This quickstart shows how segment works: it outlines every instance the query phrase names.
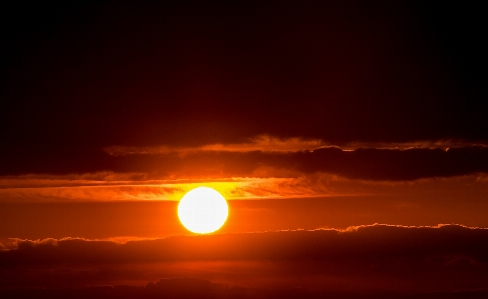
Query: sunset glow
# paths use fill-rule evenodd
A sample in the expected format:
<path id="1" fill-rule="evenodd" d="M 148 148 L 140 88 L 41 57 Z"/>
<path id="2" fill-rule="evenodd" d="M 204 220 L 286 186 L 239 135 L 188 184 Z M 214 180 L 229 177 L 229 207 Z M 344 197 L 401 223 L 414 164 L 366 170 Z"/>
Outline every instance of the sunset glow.
<path id="1" fill-rule="evenodd" d="M 0 298 L 100 299 L 134 298 L 293 299 L 347 299 L 356 298 L 409 299 L 488 298 L 488 85 L 486 79 L 488 45 L 482 37 L 487 35 L 488 21 L 482 1 L 363 0 L 156 1 L 5 1 L 1 8 L 0 61 Z"/>

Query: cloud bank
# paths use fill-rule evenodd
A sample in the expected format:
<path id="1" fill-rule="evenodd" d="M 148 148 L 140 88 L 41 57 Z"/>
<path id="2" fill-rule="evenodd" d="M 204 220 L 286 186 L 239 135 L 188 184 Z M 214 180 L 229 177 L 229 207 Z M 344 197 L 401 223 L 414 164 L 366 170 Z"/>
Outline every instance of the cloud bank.
<path id="1" fill-rule="evenodd" d="M 443 225 L 435 227 L 410 227 L 379 225 L 352 227 L 345 230 L 291 231 L 197 236 L 177 236 L 159 240 L 131 241 L 124 243 L 78 239 L 48 239 L 40 241 L 14 240 L 3 245 L 7 250 L 0 252 L 0 278 L 2 288 L 17 286 L 49 286 L 53 287 L 98 284 L 116 284 L 121 281 L 148 281 L 166 277 L 189 276 L 221 282 L 257 287 L 290 285 L 297 287 L 308 287 L 333 290 L 408 290 L 413 287 L 419 291 L 447 291 L 488 288 L 485 278 L 488 273 L 488 230 L 454 225 Z"/>

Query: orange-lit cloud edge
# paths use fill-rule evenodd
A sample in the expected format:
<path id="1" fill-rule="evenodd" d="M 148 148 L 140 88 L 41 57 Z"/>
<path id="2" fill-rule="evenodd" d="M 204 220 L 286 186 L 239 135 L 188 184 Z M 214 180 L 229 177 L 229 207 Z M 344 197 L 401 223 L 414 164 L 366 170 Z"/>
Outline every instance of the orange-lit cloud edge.
<path id="1" fill-rule="evenodd" d="M 228 200 L 249 200 L 338 196 L 353 196 L 414 194 L 419 192 L 424 194 L 453 192 L 457 193 L 461 190 L 476 193 L 484 193 L 488 191 L 488 175 L 483 173 L 443 178 L 429 178 L 410 181 L 375 181 L 356 179 L 351 179 L 327 173 L 317 173 L 292 177 L 256 177 L 201 179 L 157 180 L 119 180 L 101 179 L 105 176 L 117 176 L 113 173 L 97 173 L 93 174 L 81 175 L 76 179 L 69 176 L 29 175 L 0 179 L 0 202 L 24 202 L 119 201 L 178 201 L 187 192 L 197 187 L 203 186 L 213 188 L 219 192 Z M 99 180 L 86 178 L 99 175 Z"/>
<path id="2" fill-rule="evenodd" d="M 446 290 L 451 291 L 478 288 L 486 289 L 486 274 L 488 270 L 486 259 L 488 229 L 458 225 L 409 226 L 374 224 L 351 227 L 343 230 L 329 229 L 274 231 L 229 234 L 215 234 L 200 236 L 173 236 L 162 239 L 114 240 L 94 240 L 75 238 L 32 240 L 11 239 L 0 242 L 0 267 L 1 287 L 21 286 L 46 287 L 129 284 L 134 285 L 146 285 L 148 281 L 174 277 L 193 277 L 233 285 L 252 287 L 310 287 L 318 289 L 342 291 L 401 290 L 411 290 L 412 285 L 418 286 L 417 290 Z M 422 280 L 425 284 L 419 284 L 419 274 Z"/>
<path id="3" fill-rule="evenodd" d="M 308 139 L 296 137 L 292 138 L 282 138 L 266 135 L 260 135 L 253 138 L 249 138 L 247 142 L 227 144 L 219 143 L 188 147 L 169 146 L 165 145 L 157 146 L 115 146 L 105 147 L 104 151 L 113 156 L 121 156 L 139 154 L 177 154 L 182 156 L 193 153 L 200 152 L 250 152 L 254 151 L 273 152 L 283 152 L 312 151 L 321 148 L 337 148 L 346 151 L 351 151 L 368 148 L 405 150 L 412 149 L 440 149 L 447 150 L 451 148 L 470 147 L 488 147 L 487 143 L 481 142 L 472 142 L 461 140 L 422 140 L 406 142 L 349 142 L 342 144 L 332 144 L 320 139 Z"/>
<path id="4" fill-rule="evenodd" d="M 59 242 L 70 241 L 101 242 L 109 242 L 117 244 L 125 244 L 129 242 L 150 241 L 170 239 L 183 236 L 171 236 L 160 238 L 149 238 L 129 236 L 117 236 L 119 237 L 101 238 L 94 238 L 94 239 L 78 237 L 52 238 L 37 239 L 33 240 L 29 239 L 11 238 L 0 239 L 0 251 L 7 251 L 19 249 L 19 245 L 24 244 L 30 246 L 39 246 L 46 245 L 57 246 Z M 488 228 L 473 226 L 469 226 L 461 224 L 445 223 L 428 226 L 397 225 L 377 223 L 374 224 L 350 226 L 344 229 L 332 228 L 319 228 L 310 230 L 300 229 L 293 229 L 273 231 L 262 231 L 226 234 L 235 236 L 242 235 L 251 235 L 271 233 L 290 232 L 316 232 L 325 231 L 341 234 L 356 233 L 362 230 L 381 228 L 406 229 L 430 229 L 457 228 L 471 230 L 476 230 L 487 231 Z M 220 235 L 218 232 L 199 236 L 207 236 L 211 238 L 211 236 Z M 196 234 L 194 237 L 199 237 Z M 190 236 L 184 236 L 185 237 L 192 237 Z"/>
<path id="5" fill-rule="evenodd" d="M 0 177 L 0 202 L 30 202 L 75 201 L 153 201 L 167 200 L 178 201 L 187 191 L 200 186 L 215 188 L 228 200 L 243 199 L 297 198 L 308 197 L 401 194 L 417 192 L 433 192 L 445 190 L 465 190 L 468 185 L 470 192 L 488 192 L 488 174 L 480 172 L 442 177 L 430 177 L 411 180 L 396 180 L 351 178 L 324 171 L 307 172 L 287 166 L 281 168 L 277 165 L 259 164 L 244 176 L 232 176 L 229 172 L 219 177 L 219 170 L 204 177 L 192 176 L 185 177 L 185 173 L 165 174 L 156 174 L 148 172 L 126 172 L 102 171 L 90 173 L 78 173 L 58 175 L 46 174 L 29 174 Z M 171 147 L 167 146 L 137 147 L 114 146 L 105 148 L 106 153 L 112 156 L 143 155 L 176 155 L 183 157 L 197 153 L 225 152 L 240 153 L 262 152 L 275 153 L 312 153 L 315 149 L 334 148 L 344 152 L 352 152 L 362 149 L 405 151 L 415 149 L 447 151 L 451 149 L 471 147 L 484 148 L 488 147 L 485 143 L 456 140 L 419 141 L 391 143 L 356 142 L 339 145 L 332 145 L 319 139 L 290 138 L 286 139 L 265 135 L 260 135 L 243 143 L 233 144 L 214 144 L 191 147 Z"/>

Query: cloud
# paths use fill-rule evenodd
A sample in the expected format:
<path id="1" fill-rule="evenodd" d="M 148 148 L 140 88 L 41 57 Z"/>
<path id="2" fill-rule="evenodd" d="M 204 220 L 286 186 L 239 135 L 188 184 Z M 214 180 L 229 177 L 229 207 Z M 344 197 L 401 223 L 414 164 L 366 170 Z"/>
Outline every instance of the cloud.
<path id="1" fill-rule="evenodd" d="M 452 148 L 447 151 L 443 149 L 410 149 L 406 150 L 376 149 L 359 149 L 352 151 L 347 151 L 336 148 L 322 148 L 312 151 L 286 152 L 250 152 L 246 153 L 232 152 L 201 152 L 177 158 L 154 155 L 140 155 L 141 165 L 148 165 L 151 159 L 158 168 L 148 167 L 147 171 L 159 171 L 163 169 L 175 177 L 246 177 L 256 175 L 267 175 L 259 171 L 263 169 L 281 169 L 281 174 L 288 173 L 294 173 L 308 174 L 320 172 L 338 175 L 346 178 L 372 180 L 388 180 L 392 181 L 411 180 L 433 177 L 447 177 L 463 175 L 481 172 L 488 173 L 488 148 L 480 147 L 466 147 L 464 148 Z M 118 157 L 122 160 L 129 157 Z"/>
<path id="2" fill-rule="evenodd" d="M 298 187 L 298 184 L 293 184 L 294 178 L 233 178 L 211 179 L 167 180 L 142 180 L 130 181 L 108 180 L 85 180 L 92 175 L 88 174 L 78 176 L 82 179 L 73 179 L 73 175 L 61 176 L 50 176 L 42 175 L 38 177 L 32 175 L 0 179 L 0 184 L 4 188 L 0 188 L 1 202 L 33 202 L 96 201 L 101 202 L 105 201 L 178 200 L 187 192 L 196 187 L 205 186 L 213 188 L 220 192 L 226 199 L 277 197 L 285 196 L 285 188 L 281 193 L 277 193 L 279 185 L 287 185 L 286 194 L 298 196 L 313 196 L 319 194 L 305 188 L 297 189 L 292 192 L 291 186 Z M 112 174 L 113 178 L 120 175 Z"/>
<path id="3" fill-rule="evenodd" d="M 60 286 L 56 278 L 62 275 L 62 282 L 71 285 L 91 283 L 114 283 L 139 279 L 154 280 L 162 277 L 191 276 L 204 279 L 214 279 L 218 282 L 243 284 L 249 286 L 272 286 L 277 284 L 341 290 L 384 290 L 409 290 L 413 284 L 418 291 L 438 290 L 445 291 L 474 288 L 488 288 L 485 278 L 488 273 L 488 230 L 454 225 L 441 225 L 434 227 L 413 227 L 380 225 L 374 225 L 353 227 L 345 230 L 283 231 L 256 233 L 195 236 L 176 236 L 158 240 L 129 241 L 123 244 L 110 241 L 93 241 L 81 239 L 45 240 L 35 241 L 17 240 L 15 249 L 0 252 L 0 275 L 1 287 L 21 285 L 42 286 Z"/>
<path id="4" fill-rule="evenodd" d="M 0 193 L 3 202 L 48 202 L 71 201 L 129 201 L 152 200 L 166 200 L 172 198 L 175 193 L 181 194 L 181 190 L 176 186 L 172 187 L 157 184 L 137 185 L 128 185 L 77 186 L 55 187 L 19 188 L 12 188 L 0 189 Z"/>
<path id="5" fill-rule="evenodd" d="M 221 143 L 203 145 L 192 147 L 177 147 L 161 146 L 139 147 L 115 146 L 103 148 L 107 153 L 114 156 L 120 156 L 136 154 L 160 154 L 164 155 L 171 154 L 185 155 L 197 152 L 251 152 L 255 151 L 274 152 L 292 152 L 308 150 L 313 150 L 325 145 L 325 143 L 319 139 L 287 138 L 283 139 L 266 135 L 262 135 L 252 138 L 246 143 L 229 143 L 225 144 Z"/>
<path id="6" fill-rule="evenodd" d="M 93 186 L 106 185 L 121 184 L 129 182 L 133 184 L 136 182 L 150 182 L 151 178 L 147 173 L 118 173 L 111 171 L 101 171 L 103 172 L 79 173 L 74 173 L 58 175 L 52 174 L 35 174 L 13 175 L 0 177 L 0 188 L 25 188 L 48 187 L 86 186 Z"/>
<path id="7" fill-rule="evenodd" d="M 238 298 L 246 299 L 261 298 L 307 299 L 323 298 L 336 299 L 371 298 L 394 299 L 400 298 L 406 299 L 439 298 L 485 298 L 488 294 L 488 290 L 466 290 L 450 292 L 419 292 L 379 291 L 354 292 L 348 291 L 336 292 L 328 290 L 319 290 L 304 288 L 283 287 L 279 288 L 251 288 L 211 282 L 207 280 L 188 277 L 160 279 L 156 282 L 150 282 L 143 286 L 118 285 L 114 286 L 89 286 L 85 287 L 53 289 L 37 288 L 24 288 L 3 290 L 3 294 L 10 298 L 76 298 L 102 298 L 106 299 L 115 298 L 145 298 L 149 299 L 164 298 L 172 299 L 187 298 L 219 299 Z"/>
<path id="8" fill-rule="evenodd" d="M 104 151 L 95 151 L 82 158 L 77 156 L 69 157 L 69 152 L 63 154 L 68 162 L 47 163 L 45 159 L 31 159 L 30 155 L 17 166 L 8 161 L 0 171 L 4 175 L 0 180 L 0 187 L 14 187 L 14 183 L 20 186 L 18 178 L 22 176 L 26 187 L 46 184 L 42 177 L 51 182 L 56 181 L 56 176 L 63 176 L 79 182 L 86 181 L 83 185 L 89 184 L 98 185 L 102 182 L 125 184 L 129 181 L 216 179 L 238 177 L 294 177 L 320 172 L 354 179 L 399 181 L 433 177 L 447 177 L 478 173 L 488 173 L 488 147 L 483 143 L 444 140 L 395 143 L 369 143 L 361 142 L 333 145 L 319 139 L 293 138 L 279 138 L 267 135 L 261 135 L 246 142 L 236 143 L 207 144 L 183 147 L 171 146 L 130 147 L 124 146 L 105 147 Z"/>
<path id="9" fill-rule="evenodd" d="M 263 152 L 288 153 L 304 151 L 311 151 L 323 148 L 337 148 L 346 151 L 354 151 L 360 149 L 399 150 L 422 149 L 436 149 L 447 150 L 451 148 L 474 147 L 488 147 L 488 145 L 481 142 L 478 143 L 459 140 L 423 140 L 408 142 L 350 142 L 338 144 L 332 144 L 320 139 L 309 139 L 296 137 L 290 138 L 282 138 L 266 135 L 260 135 L 256 137 L 248 139 L 248 142 L 236 143 L 221 143 L 201 145 L 190 147 L 182 147 L 162 145 L 160 146 L 115 146 L 105 147 L 104 151 L 113 156 L 138 155 L 172 155 L 176 154 L 182 156 L 199 152 L 239 152 L 241 153 L 259 151 Z"/>
<path id="10" fill-rule="evenodd" d="M 149 299 L 164 298 L 172 299 L 187 298 L 219 299 L 238 298 L 246 299 L 257 298 L 310 299 L 320 298 L 337 299 L 370 298 L 395 299 L 399 298 L 406 299 L 439 298 L 485 298 L 488 294 L 488 290 L 466 290 L 450 292 L 410 292 L 389 291 L 385 292 L 371 291 L 362 292 L 319 290 L 314 289 L 286 287 L 278 288 L 251 288 L 211 282 L 207 280 L 187 277 L 161 279 L 156 282 L 150 282 L 143 286 L 118 285 L 114 286 L 94 286 L 71 288 L 52 289 L 36 288 L 23 288 L 2 290 L 7 297 L 28 298 L 99 298 L 109 299 L 114 298 L 145 298 Z"/>
<path id="11" fill-rule="evenodd" d="M 73 175 L 61 176 L 34 175 L 14 177 L 0 180 L 0 202 L 22 203 L 35 202 L 101 202 L 124 201 L 159 201 L 163 200 L 178 201 L 187 191 L 200 186 L 205 186 L 217 189 L 227 200 L 246 199 L 293 198 L 343 196 L 374 196 L 389 195 L 420 197 L 424 198 L 425 193 L 438 198 L 441 194 L 459 194 L 462 190 L 464 195 L 473 198 L 477 198 L 488 190 L 488 181 L 484 173 L 448 177 L 426 178 L 406 181 L 402 180 L 377 180 L 353 178 L 317 171 L 300 172 L 271 166 L 256 167 L 251 177 L 240 177 L 228 178 L 175 180 L 153 179 L 144 180 L 144 176 L 139 180 L 90 180 L 84 179 L 97 174 L 79 175 L 80 179 L 76 179 Z M 111 173 L 110 177 L 123 177 L 124 174 Z M 128 179 L 134 177 L 127 174 Z"/>

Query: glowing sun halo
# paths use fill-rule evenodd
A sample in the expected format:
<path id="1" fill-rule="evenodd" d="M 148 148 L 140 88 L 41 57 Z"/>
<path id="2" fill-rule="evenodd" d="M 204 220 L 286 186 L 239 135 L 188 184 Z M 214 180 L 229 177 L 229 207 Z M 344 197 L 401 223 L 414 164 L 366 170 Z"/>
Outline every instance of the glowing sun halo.
<path id="1" fill-rule="evenodd" d="M 178 207 L 178 216 L 183 226 L 192 232 L 202 234 L 214 232 L 222 226 L 226 220 L 228 215 L 228 206 L 224 197 L 214 189 L 206 187 L 198 187 L 185 194 L 180 201 Z"/>

